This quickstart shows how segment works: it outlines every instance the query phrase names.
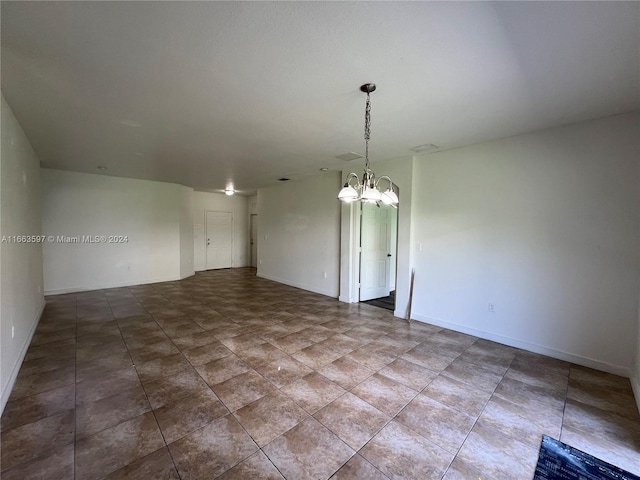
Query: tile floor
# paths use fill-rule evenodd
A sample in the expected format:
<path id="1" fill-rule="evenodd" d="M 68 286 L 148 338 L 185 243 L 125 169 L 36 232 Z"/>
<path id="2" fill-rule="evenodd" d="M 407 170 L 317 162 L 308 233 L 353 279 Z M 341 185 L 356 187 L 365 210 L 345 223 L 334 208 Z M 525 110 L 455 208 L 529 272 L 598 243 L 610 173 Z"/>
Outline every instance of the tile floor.
<path id="1" fill-rule="evenodd" d="M 368 479 L 405 478 L 434 479 L 532 479 L 541 437 L 545 433 L 640 475 L 640 419 L 628 380 L 437 327 L 393 318 L 388 311 L 366 305 L 347 305 L 333 299 L 257 278 L 251 268 L 200 273 L 182 281 L 47 297 L 47 305 L 2 418 L 1 463 L 2 479 L 272 479 Z"/>

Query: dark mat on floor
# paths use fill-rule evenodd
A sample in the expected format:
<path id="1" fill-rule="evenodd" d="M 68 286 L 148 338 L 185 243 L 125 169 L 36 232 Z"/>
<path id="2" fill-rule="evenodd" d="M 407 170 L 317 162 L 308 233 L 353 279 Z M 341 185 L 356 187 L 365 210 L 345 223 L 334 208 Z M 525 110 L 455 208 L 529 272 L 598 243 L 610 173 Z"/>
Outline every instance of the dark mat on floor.
<path id="1" fill-rule="evenodd" d="M 389 310 L 393 311 L 395 308 L 395 303 L 390 302 L 386 300 L 389 297 L 386 297 L 382 299 L 376 299 L 362 302 L 364 303 Z"/>
<path id="2" fill-rule="evenodd" d="M 640 480 L 639 477 L 554 439 L 544 434 L 541 444 L 538 462 L 533 480 Z"/>
<path id="3" fill-rule="evenodd" d="M 361 302 L 371 305 L 393 311 L 395 310 L 395 291 L 391 291 L 389 296 L 370 300 Z"/>

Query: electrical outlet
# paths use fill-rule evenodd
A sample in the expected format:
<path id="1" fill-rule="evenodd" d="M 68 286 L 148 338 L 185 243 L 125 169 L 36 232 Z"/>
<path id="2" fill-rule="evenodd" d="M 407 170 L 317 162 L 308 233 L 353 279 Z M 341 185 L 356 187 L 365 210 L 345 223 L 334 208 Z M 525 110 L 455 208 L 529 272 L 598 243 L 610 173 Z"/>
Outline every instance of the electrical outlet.
<path id="1" fill-rule="evenodd" d="M 495 304 L 493 303 L 489 303 L 488 306 L 488 311 L 492 313 L 495 313 Z"/>

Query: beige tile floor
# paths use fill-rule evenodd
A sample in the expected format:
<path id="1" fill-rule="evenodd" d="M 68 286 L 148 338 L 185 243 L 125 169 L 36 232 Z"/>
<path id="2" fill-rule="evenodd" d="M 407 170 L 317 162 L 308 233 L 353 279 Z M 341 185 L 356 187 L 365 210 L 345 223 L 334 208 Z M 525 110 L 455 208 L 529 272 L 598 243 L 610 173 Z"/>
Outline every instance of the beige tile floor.
<path id="1" fill-rule="evenodd" d="M 375 479 L 398 478 L 439 479 L 532 479 L 542 434 L 547 434 L 640 475 L 640 419 L 628 380 L 437 327 L 393 318 L 390 312 L 366 305 L 352 305 L 255 277 L 252 268 L 203 272 L 182 281 L 48 297 L 45 312 L 34 336 L 2 418 L 1 463 L 2 479 L 251 479 Z"/>

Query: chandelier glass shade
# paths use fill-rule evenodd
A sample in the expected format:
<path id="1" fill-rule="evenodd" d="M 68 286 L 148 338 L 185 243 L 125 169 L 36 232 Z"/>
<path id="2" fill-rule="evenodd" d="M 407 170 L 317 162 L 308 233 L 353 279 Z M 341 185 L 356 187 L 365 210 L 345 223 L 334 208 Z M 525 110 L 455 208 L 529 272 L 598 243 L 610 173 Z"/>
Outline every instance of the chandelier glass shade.
<path id="1" fill-rule="evenodd" d="M 337 198 L 346 203 L 350 203 L 356 201 L 360 201 L 364 203 L 374 203 L 378 205 L 382 202 L 387 205 L 397 208 L 399 201 L 398 197 L 394 190 L 393 183 L 389 176 L 384 175 L 377 178 L 370 167 L 368 152 L 371 119 L 370 114 L 371 108 L 370 95 L 376 88 L 375 84 L 364 84 L 359 89 L 367 94 L 365 113 L 365 126 L 364 130 L 365 148 L 365 165 L 361 180 L 357 174 L 352 172 L 348 174 L 346 181 Z M 380 191 L 380 183 L 383 179 L 388 183 L 386 190 Z"/>

